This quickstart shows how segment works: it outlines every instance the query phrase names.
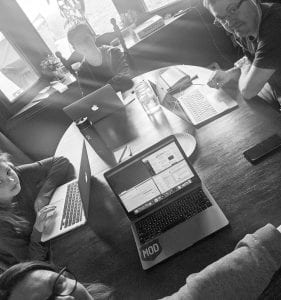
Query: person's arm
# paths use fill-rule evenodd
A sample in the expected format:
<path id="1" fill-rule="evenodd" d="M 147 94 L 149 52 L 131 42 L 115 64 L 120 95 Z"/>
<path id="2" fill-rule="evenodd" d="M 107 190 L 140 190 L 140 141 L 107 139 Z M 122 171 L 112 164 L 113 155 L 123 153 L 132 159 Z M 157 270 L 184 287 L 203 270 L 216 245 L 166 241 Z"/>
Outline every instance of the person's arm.
<path id="1" fill-rule="evenodd" d="M 49 204 L 50 199 L 54 191 L 58 186 L 63 184 L 73 178 L 73 167 L 70 162 L 66 158 L 62 157 L 51 157 L 37 162 L 38 166 L 45 175 L 45 176 L 42 180 L 42 185 L 36 199 L 34 204 L 35 212 L 37 212 L 45 206 Z"/>
<path id="2" fill-rule="evenodd" d="M 280 40 L 281 30 L 281 23 L 280 14 L 274 12 L 275 8 L 273 6 L 268 14 L 267 19 L 263 21 L 260 31 L 259 35 L 257 48 L 255 52 L 255 56 L 251 65 L 247 64 L 241 68 L 241 76 L 239 80 L 239 88 L 243 97 L 246 99 L 250 99 L 257 95 L 262 88 L 269 80 L 276 70 L 280 70 L 281 62 L 281 44 Z"/>
<path id="3" fill-rule="evenodd" d="M 4 262 L 7 267 L 20 262 L 25 261 L 32 259 L 45 260 L 47 256 L 48 251 L 48 247 L 40 242 L 40 239 L 31 239 L 28 241 L 20 234 L 15 232 L 12 228 L 4 225 L 6 224 L 0 224 L 3 225 L 0 230 L 0 261 Z"/>
<path id="4" fill-rule="evenodd" d="M 240 68 L 236 67 L 234 67 L 227 70 L 217 70 L 213 72 L 208 80 L 207 84 L 212 88 L 214 88 L 218 89 L 222 87 L 229 82 L 232 81 L 238 82 L 241 74 L 241 72 Z"/>
<path id="5" fill-rule="evenodd" d="M 36 227 L 34 225 L 32 233 L 30 237 L 30 243 L 29 241 L 28 251 L 29 259 L 32 260 L 38 260 L 43 261 L 47 260 L 49 252 L 49 248 L 48 243 L 43 243 L 41 242 L 41 238 L 42 232 L 38 231 Z"/>
<path id="6" fill-rule="evenodd" d="M 269 224 L 254 232 L 254 234 L 248 234 L 237 245 L 234 251 L 208 266 L 200 272 L 189 276 L 186 280 L 186 285 L 182 287 L 179 291 L 172 295 L 164 298 L 165 300 L 194 299 L 210 300 L 213 299 L 248 299 L 257 299 L 269 283 L 273 275 L 281 267 L 281 233 L 273 226 Z"/>
<path id="7" fill-rule="evenodd" d="M 247 100 L 252 98 L 256 96 L 274 73 L 275 71 L 276 70 L 272 69 L 259 68 L 255 66 L 245 57 L 240 60 L 241 63 L 239 65 L 239 60 L 236 64 L 236 66 L 240 68 L 241 72 L 241 74 L 239 78 L 239 84 L 238 82 L 239 89 L 243 98 Z"/>
<path id="8" fill-rule="evenodd" d="M 110 52 L 110 56 L 111 66 L 112 70 L 115 75 L 107 82 L 111 84 L 114 90 L 123 92 L 133 87 L 133 81 L 132 81 L 129 67 L 124 55 L 118 48 L 112 48 Z"/>
<path id="9" fill-rule="evenodd" d="M 259 68 L 253 65 L 246 56 L 236 62 L 234 67 L 226 71 L 222 70 L 218 70 L 213 73 L 208 81 L 208 85 L 213 88 L 220 88 L 231 80 L 238 81 L 239 90 L 244 99 L 248 100 L 256 96 L 274 73 L 276 71 L 273 69 Z"/>

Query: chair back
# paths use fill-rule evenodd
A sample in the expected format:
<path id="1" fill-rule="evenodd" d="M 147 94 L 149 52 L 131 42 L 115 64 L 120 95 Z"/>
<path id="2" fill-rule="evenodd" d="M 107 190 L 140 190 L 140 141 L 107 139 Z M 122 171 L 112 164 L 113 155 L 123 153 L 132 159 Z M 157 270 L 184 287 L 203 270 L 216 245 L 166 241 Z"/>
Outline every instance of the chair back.
<path id="1" fill-rule="evenodd" d="M 0 151 L 6 152 L 10 154 L 12 156 L 12 160 L 15 165 L 25 164 L 26 163 L 30 163 L 34 161 L 20 149 L 7 137 L 1 132 L 0 133 Z"/>
<path id="2" fill-rule="evenodd" d="M 129 66 L 132 73 L 133 73 L 132 75 L 136 74 L 137 72 L 135 64 L 133 59 L 131 55 L 130 54 L 129 50 L 126 45 L 124 38 L 120 29 L 119 26 L 118 26 L 115 18 L 111 18 L 111 23 L 113 26 L 114 31 L 119 40 L 123 50 L 124 54 Z"/>

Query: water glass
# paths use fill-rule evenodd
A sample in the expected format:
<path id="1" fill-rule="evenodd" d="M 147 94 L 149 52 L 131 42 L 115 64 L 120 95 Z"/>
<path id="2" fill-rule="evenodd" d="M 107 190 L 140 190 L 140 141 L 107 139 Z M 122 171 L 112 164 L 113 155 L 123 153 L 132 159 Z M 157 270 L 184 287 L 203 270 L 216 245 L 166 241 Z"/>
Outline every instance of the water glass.
<path id="1" fill-rule="evenodd" d="M 161 108 L 158 97 L 155 94 L 149 84 L 144 81 L 140 83 L 139 84 L 136 90 L 136 97 L 137 95 L 139 101 L 143 107 L 147 114 L 152 114 L 159 110 Z"/>

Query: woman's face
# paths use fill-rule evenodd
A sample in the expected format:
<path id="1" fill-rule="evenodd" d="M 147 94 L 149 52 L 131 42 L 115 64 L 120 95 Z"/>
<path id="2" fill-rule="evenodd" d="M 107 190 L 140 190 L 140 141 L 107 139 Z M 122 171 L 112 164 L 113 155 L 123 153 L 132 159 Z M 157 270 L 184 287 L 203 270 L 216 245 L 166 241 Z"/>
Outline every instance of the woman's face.
<path id="1" fill-rule="evenodd" d="M 51 296 L 58 273 L 52 271 L 46 270 L 36 270 L 28 273 L 15 287 L 10 295 L 9 300 L 43 300 L 47 299 Z M 71 296 L 58 296 L 54 299 L 69 300 L 93 300 L 93 299 L 88 292 L 85 287 L 78 282 L 75 290 Z M 74 282 L 73 280 L 63 276 L 60 276 L 56 284 L 57 293 L 62 294 L 68 294 L 73 290 Z"/>
<path id="2" fill-rule="evenodd" d="M 6 203 L 10 202 L 13 198 L 15 196 L 20 192 L 21 188 L 20 182 L 17 174 L 7 162 L 0 162 L 0 203 L 6 204 Z"/>

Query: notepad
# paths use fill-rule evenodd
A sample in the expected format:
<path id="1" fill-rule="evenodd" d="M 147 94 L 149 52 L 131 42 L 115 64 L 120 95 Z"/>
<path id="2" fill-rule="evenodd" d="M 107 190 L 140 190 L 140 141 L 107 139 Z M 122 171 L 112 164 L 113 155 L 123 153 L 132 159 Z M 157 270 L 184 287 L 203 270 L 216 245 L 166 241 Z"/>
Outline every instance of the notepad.
<path id="1" fill-rule="evenodd" d="M 178 91 L 179 89 L 186 88 L 191 83 L 190 78 L 191 80 L 190 76 L 180 69 L 176 67 L 171 67 L 160 75 L 163 80 L 164 80 L 168 87 L 167 91 L 170 93 L 174 93 Z"/>

